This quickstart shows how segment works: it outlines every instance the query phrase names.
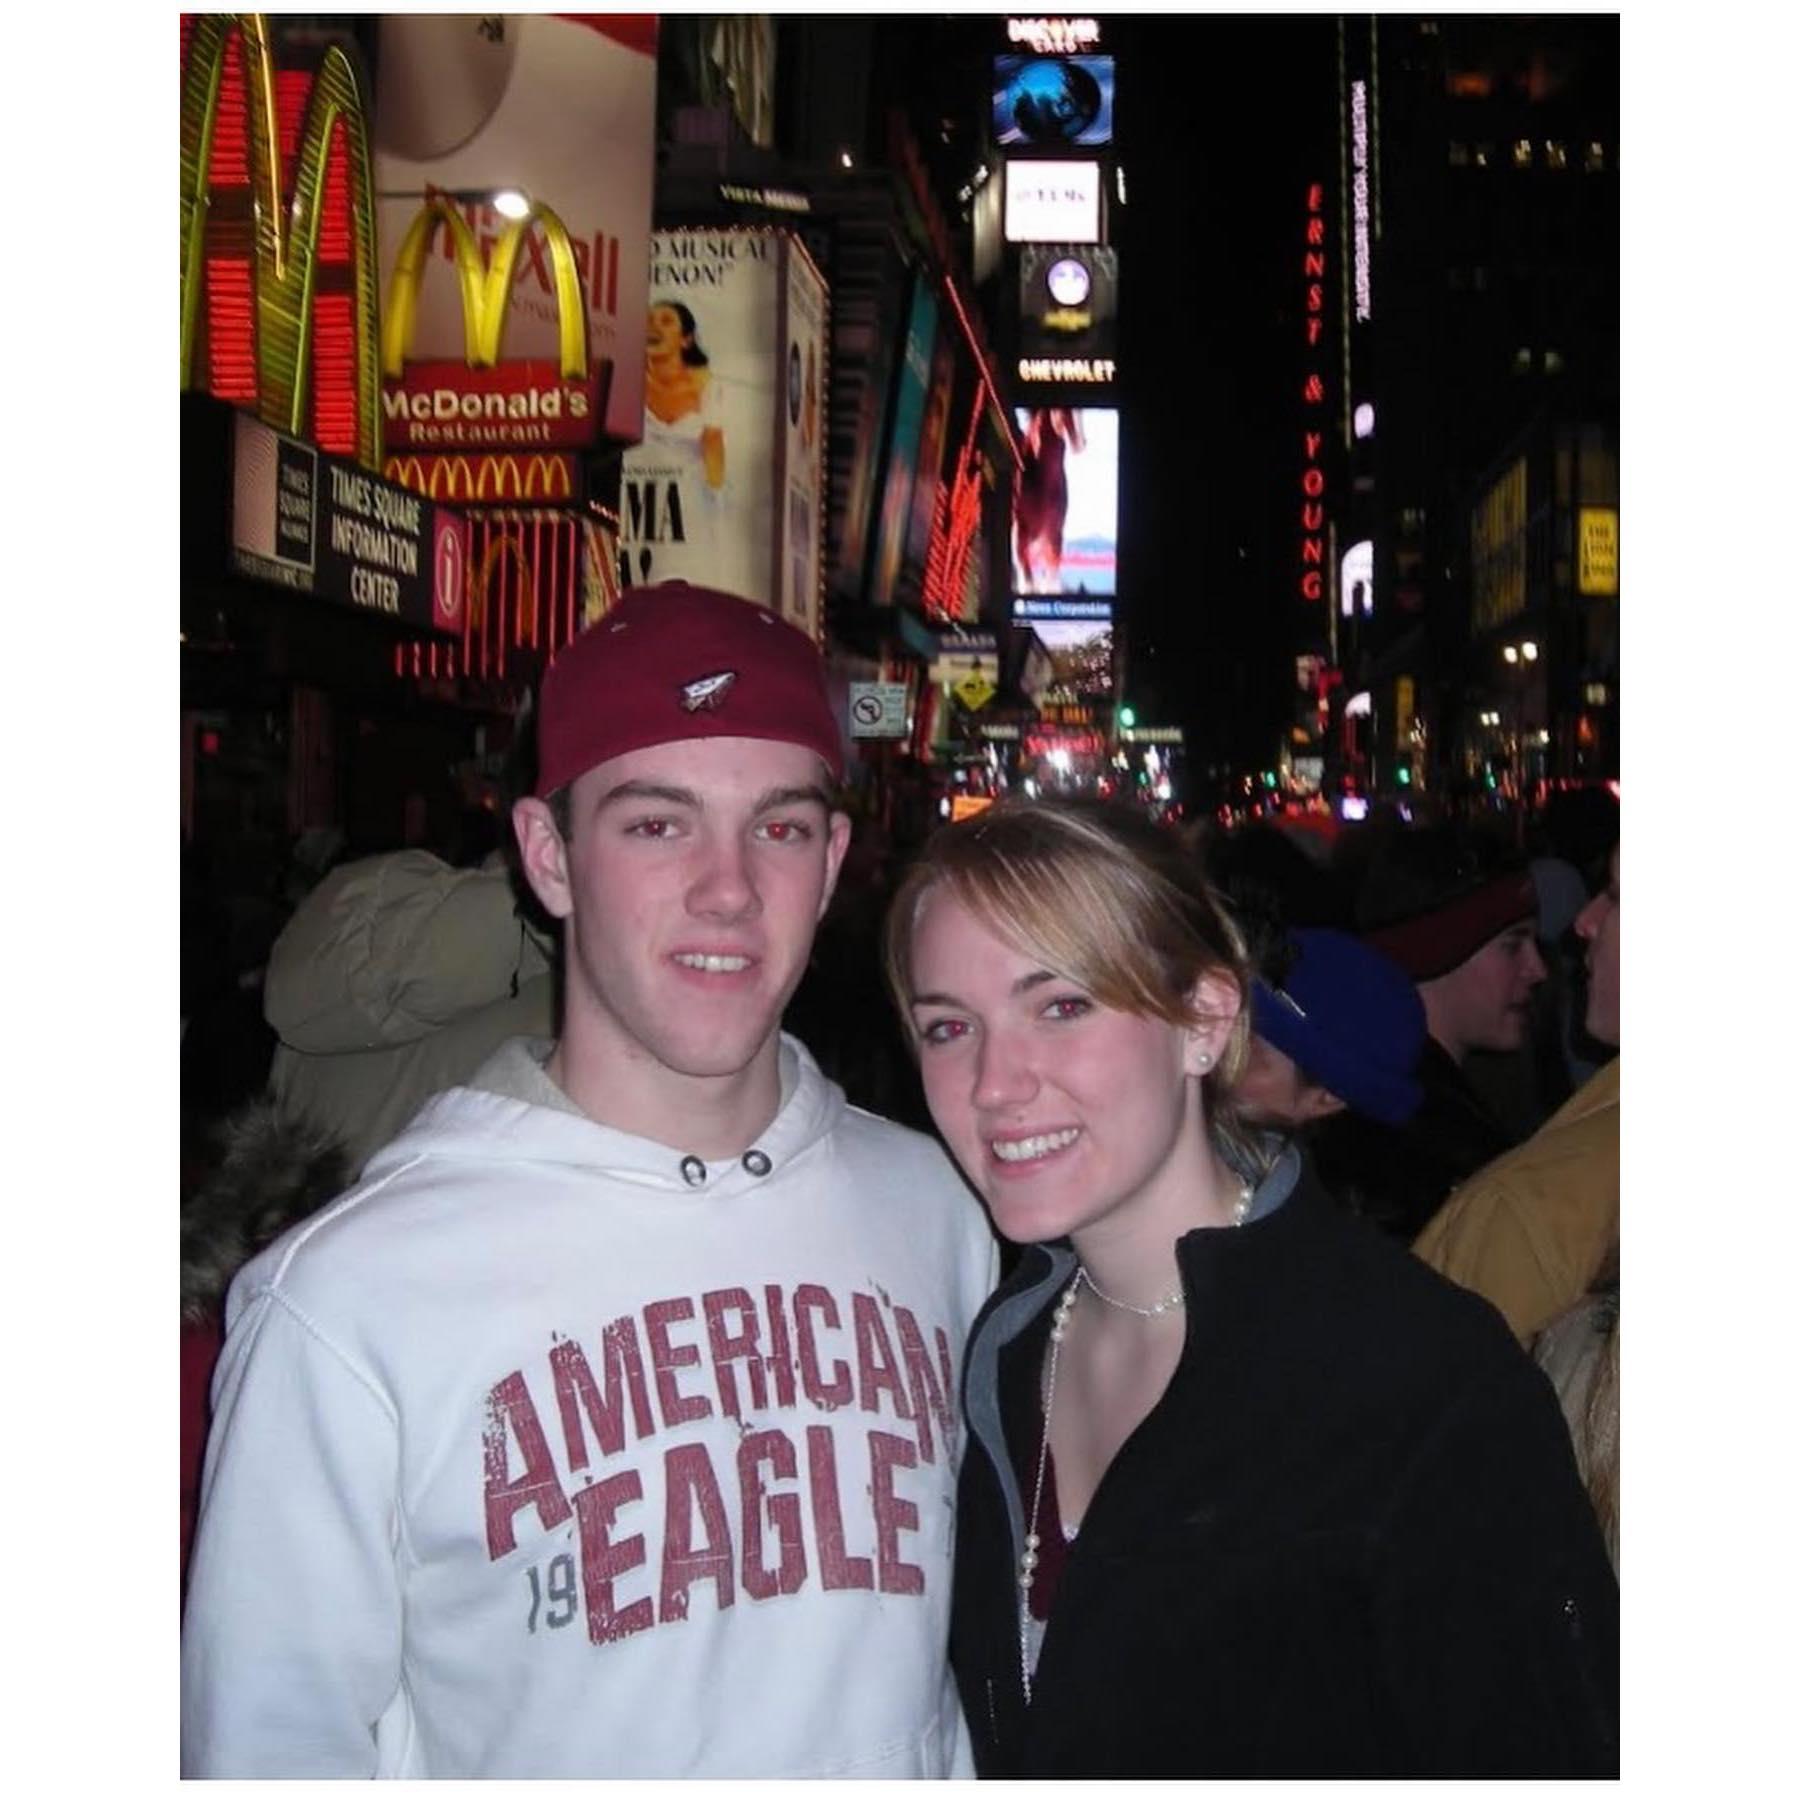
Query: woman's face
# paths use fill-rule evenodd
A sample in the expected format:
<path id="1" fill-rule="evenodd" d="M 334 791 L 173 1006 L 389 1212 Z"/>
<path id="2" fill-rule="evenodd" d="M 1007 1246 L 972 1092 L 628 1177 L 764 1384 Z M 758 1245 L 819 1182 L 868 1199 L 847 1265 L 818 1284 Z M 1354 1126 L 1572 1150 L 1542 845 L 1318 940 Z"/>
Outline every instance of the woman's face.
<path id="1" fill-rule="evenodd" d="M 1230 1020 L 1199 1032 L 1100 1005 L 1081 988 L 996 937 L 944 888 L 927 892 L 916 915 L 911 946 L 911 1023 L 918 1037 L 923 1087 L 934 1121 L 1002 1233 L 1016 1243 L 1055 1239 L 1143 1206 L 1190 1180 L 1207 1153 L 1198 1095 L 1199 1052 L 1217 1054 Z"/>
<path id="2" fill-rule="evenodd" d="M 679 315 L 672 306 L 656 305 L 649 310 L 647 346 L 651 354 L 666 356 L 679 355 L 686 337 Z"/>

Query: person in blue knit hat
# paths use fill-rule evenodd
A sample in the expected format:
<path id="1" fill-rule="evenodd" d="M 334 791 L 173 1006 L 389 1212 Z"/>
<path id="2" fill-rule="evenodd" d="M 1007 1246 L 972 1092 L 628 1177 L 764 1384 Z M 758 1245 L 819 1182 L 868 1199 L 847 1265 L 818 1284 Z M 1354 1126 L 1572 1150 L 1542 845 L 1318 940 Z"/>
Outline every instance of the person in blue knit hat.
<path id="1" fill-rule="evenodd" d="M 1253 982 L 1251 992 L 1253 1036 L 1248 1064 L 1233 1093 L 1239 1112 L 1247 1121 L 1294 1133 L 1347 1110 L 1384 1125 L 1404 1126 L 1423 1101 L 1416 1067 L 1426 1034 L 1426 1013 L 1413 982 L 1392 959 L 1344 932 L 1304 927 L 1289 933 L 1286 971 L 1273 968 Z"/>

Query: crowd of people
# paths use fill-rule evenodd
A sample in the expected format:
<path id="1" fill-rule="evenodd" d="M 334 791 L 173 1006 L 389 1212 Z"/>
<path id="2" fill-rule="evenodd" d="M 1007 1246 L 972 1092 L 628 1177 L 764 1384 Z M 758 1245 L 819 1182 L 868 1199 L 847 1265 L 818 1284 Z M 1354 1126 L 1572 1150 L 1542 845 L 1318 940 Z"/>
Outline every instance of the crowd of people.
<path id="1" fill-rule="evenodd" d="M 844 750 L 814 646 L 760 607 L 678 583 L 632 594 L 555 661 L 539 698 L 535 774 L 513 810 L 513 851 L 461 869 L 415 850 L 344 864 L 316 883 L 269 948 L 261 998 L 277 1045 L 266 1089 L 238 1112 L 183 1200 L 183 1772 L 219 1776 L 1603 1776 L 1618 1773 L 1618 846 L 1609 820 L 1531 860 L 1457 826 L 1374 833 L 1328 865 L 1271 829 L 1194 843 L 1121 803 L 1011 799 L 936 833 L 898 869 L 840 810 Z"/>

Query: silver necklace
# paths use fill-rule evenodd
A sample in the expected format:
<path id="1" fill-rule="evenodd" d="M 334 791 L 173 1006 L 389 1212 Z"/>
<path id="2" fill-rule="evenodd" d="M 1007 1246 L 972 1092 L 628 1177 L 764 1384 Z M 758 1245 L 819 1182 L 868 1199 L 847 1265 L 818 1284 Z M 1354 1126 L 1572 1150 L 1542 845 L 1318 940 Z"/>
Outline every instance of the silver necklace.
<path id="1" fill-rule="evenodd" d="M 1041 1539 L 1037 1529 L 1047 1468 L 1050 1429 L 1060 1349 L 1074 1305 L 1084 1283 L 1106 1304 L 1138 1316 L 1157 1317 L 1185 1303 L 1180 1286 L 1153 1307 L 1143 1308 L 1111 1298 L 1100 1290 L 1084 1266 L 1078 1264 L 1074 1276 L 1058 1302 L 1052 1321 L 1043 1406 L 1043 1426 L 1024 1549 L 1018 1561 L 1019 1629 L 1022 1688 L 1027 1706 L 1032 1698 L 1030 1642 L 1030 1597 L 1039 1560 Z M 1253 1193 L 1248 1183 L 1242 1185 L 1230 1222 L 1233 1227 L 1241 1226 L 1247 1216 Z"/>
<path id="2" fill-rule="evenodd" d="M 1083 1281 L 1103 1303 L 1118 1310 L 1146 1318 L 1159 1317 L 1184 1305 L 1184 1294 L 1179 1282 L 1171 1292 L 1149 1307 L 1143 1307 L 1113 1297 L 1100 1288 L 1088 1270 L 1083 1266 L 1078 1269 L 1077 1283 Z M 1230 1225 L 1239 1227 L 1246 1218 L 1253 1196 L 1252 1187 L 1244 1182 L 1234 1203 Z"/>

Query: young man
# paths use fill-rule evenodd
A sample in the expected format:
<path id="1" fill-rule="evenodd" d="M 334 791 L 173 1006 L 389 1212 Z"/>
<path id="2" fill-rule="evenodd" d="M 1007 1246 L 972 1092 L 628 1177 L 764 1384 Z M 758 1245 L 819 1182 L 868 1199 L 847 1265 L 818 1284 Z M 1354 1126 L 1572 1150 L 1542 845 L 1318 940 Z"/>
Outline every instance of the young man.
<path id="1" fill-rule="evenodd" d="M 634 593 L 557 660 L 543 686 L 538 794 L 514 810 L 526 878 L 562 928 L 566 1001 L 557 1043 L 513 1041 L 373 1158 L 357 1188 L 252 1262 L 234 1286 L 184 1631 L 184 1771 L 208 1776 L 937 1777 L 970 1772 L 967 1740 L 945 1661 L 958 1431 L 954 1382 L 966 1329 L 994 1278 L 993 1245 L 977 1205 L 931 1141 L 852 1109 L 779 1024 L 843 859 L 850 826 L 832 802 L 842 746 L 815 649 L 799 632 L 746 601 L 676 584 Z"/>
<path id="2" fill-rule="evenodd" d="M 1254 981 L 1251 992 L 1253 1035 L 1247 1064 L 1232 1094 L 1239 1111 L 1248 1121 L 1296 1133 L 1348 1110 L 1393 1128 L 1404 1125 L 1419 1108 L 1423 1093 L 1414 1071 L 1426 1036 L 1425 1012 L 1413 985 L 1392 961 L 1344 932 L 1303 927 L 1288 934 L 1282 963 Z"/>
<path id="3" fill-rule="evenodd" d="M 1619 1062 L 1616 1057 L 1591 1077 L 1533 1137 L 1467 1181 L 1421 1235 L 1415 1247 L 1419 1256 L 1450 1278 L 1490 1299 L 1525 1343 L 1583 1295 L 1609 1263 L 1616 1270 L 1619 1227 Z M 1619 850 L 1613 848 L 1606 885 L 1576 917 L 1574 928 L 1586 945 L 1587 994 L 1585 1024 L 1589 1036 L 1616 1047 L 1619 1042 Z"/>
<path id="4" fill-rule="evenodd" d="M 1454 828 L 1437 827 L 1398 834 L 1371 866 L 1357 901 L 1361 939 L 1391 959 L 1412 979 L 1424 1009 L 1428 1036 L 1416 1068 L 1424 1100 L 1409 1122 L 1397 1128 L 1349 1116 L 1330 1121 L 1314 1144 L 1316 1165 L 1328 1188 L 1410 1244 L 1457 1184 L 1513 1145 L 1520 1135 L 1489 1109 L 1463 1069 L 1471 1051 L 1521 1052 L 1528 1039 L 1531 992 L 1547 975 L 1535 941 L 1536 893 L 1528 870 L 1499 860 L 1480 843 Z"/>

